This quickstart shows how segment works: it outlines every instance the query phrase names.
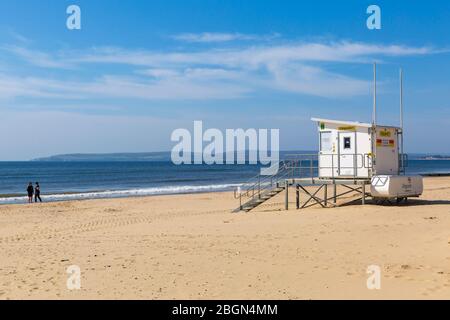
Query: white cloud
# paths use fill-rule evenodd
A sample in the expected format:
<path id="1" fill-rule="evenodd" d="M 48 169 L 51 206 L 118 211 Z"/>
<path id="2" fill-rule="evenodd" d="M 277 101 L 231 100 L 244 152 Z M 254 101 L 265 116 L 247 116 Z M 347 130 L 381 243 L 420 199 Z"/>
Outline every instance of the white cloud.
<path id="1" fill-rule="evenodd" d="M 0 75 L 0 97 L 9 98 L 28 96 L 37 97 L 76 99 L 107 98 L 124 98 L 154 100 L 169 100 L 190 99 L 195 100 L 234 99 L 273 90 L 324 97 L 345 97 L 369 93 L 369 79 L 360 79 L 347 75 L 328 71 L 321 62 L 334 63 L 366 63 L 375 59 L 388 59 L 388 57 L 425 55 L 438 52 L 430 47 L 412 47 L 397 45 L 379 45 L 349 42 L 335 42 L 333 43 L 302 43 L 270 46 L 265 45 L 224 49 L 212 49 L 192 51 L 177 51 L 157 52 L 116 48 L 94 48 L 85 52 L 72 52 L 53 56 L 47 53 L 18 47 L 6 47 L 10 52 L 40 67 L 55 68 L 63 68 L 72 67 L 92 69 L 91 78 L 83 81 L 57 78 L 50 79 L 35 77 L 20 78 L 16 76 Z M 92 66 L 112 65 L 107 74 L 97 74 Z M 114 75 L 114 64 L 129 67 L 127 72 Z"/>
<path id="2" fill-rule="evenodd" d="M 69 62 L 51 55 L 47 53 L 35 50 L 31 50 L 25 47 L 6 45 L 2 47 L 2 49 L 11 53 L 24 60 L 28 63 L 32 65 L 44 68 L 51 68 L 66 69 L 73 68 L 73 65 Z"/>
<path id="3" fill-rule="evenodd" d="M 173 36 L 172 38 L 176 40 L 195 43 L 203 43 L 226 42 L 235 41 L 266 40 L 264 41 L 270 40 L 276 38 L 280 36 L 279 34 L 275 33 L 268 35 L 254 35 L 238 33 L 217 33 L 206 32 L 202 33 L 184 33 Z"/>
<path id="4" fill-rule="evenodd" d="M 156 78 L 166 78 L 178 76 L 180 74 L 179 71 L 171 69 L 161 69 L 156 68 L 152 69 L 140 70 L 136 73 L 140 74 L 145 75 Z"/>
<path id="5" fill-rule="evenodd" d="M 18 33 L 13 30 L 9 30 L 9 35 L 17 41 L 23 44 L 28 44 L 32 43 L 32 40 Z"/>
<path id="6" fill-rule="evenodd" d="M 335 97 L 350 96 L 370 92 L 370 83 L 364 80 L 360 80 L 337 74 L 324 71 L 321 68 L 299 65 L 282 66 L 273 64 L 270 68 L 274 75 L 275 83 L 281 90 L 325 97 Z"/>
<path id="7" fill-rule="evenodd" d="M 17 97 L 26 97 L 49 98 L 68 98 L 66 87 L 68 86 L 64 82 L 40 78 L 11 76 L 6 74 L 0 74 L 0 98 L 5 99 L 9 99 Z"/>
<path id="8" fill-rule="evenodd" d="M 37 78 L 16 77 L 5 75 L 0 75 L 0 99 L 10 99 L 18 97 L 26 97 L 67 100 L 105 99 L 114 98 L 122 98 L 150 100 L 179 100 L 183 99 L 196 100 L 223 99 L 233 99 L 244 96 L 251 90 L 247 87 L 243 87 L 240 83 L 224 82 L 222 78 L 215 79 L 211 76 L 203 77 L 192 71 L 187 71 L 187 73 L 176 77 L 161 78 L 156 80 L 110 75 L 106 75 L 90 81 L 78 81 L 50 80 L 43 78 Z"/>
<path id="9" fill-rule="evenodd" d="M 240 86 L 239 83 L 225 83 L 219 80 L 203 79 L 193 77 L 188 75 L 163 78 L 156 81 L 152 81 L 129 77 L 105 76 L 103 78 L 91 83 L 81 83 L 76 86 L 81 93 L 93 96 L 131 98 L 151 100 L 175 100 L 186 99 L 197 100 L 220 99 L 231 99 L 244 96 L 250 89 Z"/>
<path id="10" fill-rule="evenodd" d="M 223 49 L 210 49 L 201 51 L 169 52 L 162 53 L 137 50 L 127 50 L 119 48 L 96 48 L 87 54 L 80 53 L 78 57 L 73 57 L 73 62 L 84 63 L 102 63 L 157 67 L 167 66 L 205 64 L 226 67 L 239 67 L 248 69 L 280 62 L 302 62 L 306 63 L 319 62 L 363 62 L 376 57 L 405 56 L 422 55 L 435 53 L 438 51 L 428 47 L 411 47 L 396 45 L 385 46 L 350 42 L 326 43 L 310 43 L 270 46 L 254 46 L 241 48 Z"/>

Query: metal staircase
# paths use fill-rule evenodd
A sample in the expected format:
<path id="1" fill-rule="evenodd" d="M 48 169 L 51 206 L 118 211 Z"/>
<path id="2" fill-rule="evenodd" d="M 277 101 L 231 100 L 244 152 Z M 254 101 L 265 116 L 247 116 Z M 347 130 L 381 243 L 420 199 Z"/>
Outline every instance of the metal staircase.
<path id="1" fill-rule="evenodd" d="M 269 176 L 258 175 L 254 177 L 237 189 L 235 190 L 234 194 L 235 198 L 239 200 L 240 206 L 233 211 L 234 213 L 242 211 L 248 212 L 284 191 L 286 187 L 286 181 L 293 176 L 295 168 L 290 161 L 283 160 L 279 165 L 279 169 L 276 174 Z"/>
<path id="2" fill-rule="evenodd" d="M 261 192 L 260 197 L 253 198 L 248 201 L 238 208 L 233 211 L 233 212 L 237 212 L 242 211 L 248 212 L 257 207 L 261 204 L 267 201 L 283 191 L 286 188 L 282 187 L 277 187 L 272 190 L 265 190 L 267 191 L 262 193 Z"/>

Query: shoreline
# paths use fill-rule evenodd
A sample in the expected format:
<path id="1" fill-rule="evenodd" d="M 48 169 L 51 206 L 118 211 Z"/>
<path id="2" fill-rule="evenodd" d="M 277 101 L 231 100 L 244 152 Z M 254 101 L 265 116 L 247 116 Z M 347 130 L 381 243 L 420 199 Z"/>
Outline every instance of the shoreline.
<path id="1" fill-rule="evenodd" d="M 167 192 L 158 192 L 153 190 L 157 189 L 159 190 L 165 188 L 152 188 L 130 189 L 109 190 L 97 191 L 76 192 L 72 192 L 48 194 L 40 193 L 44 203 L 45 202 L 50 203 L 72 201 L 80 201 L 102 199 L 116 199 L 135 198 L 170 195 L 184 195 L 204 193 L 229 192 L 232 192 L 234 188 L 243 185 L 243 184 L 212 185 L 198 186 L 183 186 L 179 187 L 173 186 L 171 190 L 186 188 L 192 190 Z M 9 197 L 0 195 L 0 207 L 4 205 L 21 204 L 27 203 L 27 196 L 22 194 Z"/>
<path id="2" fill-rule="evenodd" d="M 88 191 L 73 191 L 58 193 L 53 193 L 49 194 L 41 193 L 41 196 L 44 202 L 52 203 L 56 202 L 79 201 L 101 199 L 120 199 L 172 195 L 185 195 L 206 193 L 227 192 L 232 192 L 237 187 L 244 185 L 244 183 L 217 184 L 194 186 L 196 185 L 180 186 L 148 187 L 129 189 L 100 190 Z M 15 204 L 27 204 L 27 198 L 26 194 L 0 194 L 0 206 Z M 450 173 L 441 173 L 428 173 L 418 174 L 425 178 L 442 177 L 450 177 Z"/>
<path id="3" fill-rule="evenodd" d="M 182 196 L 196 195 L 207 194 L 211 194 L 232 193 L 232 190 L 222 190 L 220 191 L 203 191 L 180 193 L 155 194 L 143 195 L 138 195 L 122 196 L 114 197 L 92 198 L 70 199 L 63 200 L 59 200 L 45 201 L 44 200 L 45 195 L 40 194 L 44 202 L 40 203 L 40 202 L 35 203 L 33 198 L 33 203 L 22 202 L 16 203 L 0 203 L 0 208 L 4 206 L 16 206 L 31 205 L 35 204 L 39 205 L 48 204 L 54 204 L 72 202 L 102 201 L 113 200 L 137 199 L 159 197 Z"/>
<path id="4" fill-rule="evenodd" d="M 74 191 L 46 194 L 41 192 L 41 197 L 49 203 L 81 200 L 108 199 L 137 198 L 150 196 L 167 195 L 185 195 L 201 193 L 230 192 L 235 188 L 246 183 L 215 184 L 194 186 L 196 185 L 174 186 L 150 187 L 146 187 L 130 189 L 114 189 L 87 191 Z M 0 206 L 14 204 L 22 204 L 27 203 L 27 198 L 26 194 L 19 194 L 0 194 Z M 416 174 L 425 178 L 436 177 L 449 177 L 450 173 L 446 172 L 428 173 Z"/>

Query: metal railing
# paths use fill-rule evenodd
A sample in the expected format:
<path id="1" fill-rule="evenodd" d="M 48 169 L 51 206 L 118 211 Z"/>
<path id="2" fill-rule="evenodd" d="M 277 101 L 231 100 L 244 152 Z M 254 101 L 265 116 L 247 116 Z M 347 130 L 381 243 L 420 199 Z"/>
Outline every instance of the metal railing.
<path id="1" fill-rule="evenodd" d="M 319 174 L 319 170 L 330 170 L 329 178 L 336 178 L 344 175 L 339 171 L 346 169 L 346 170 L 350 169 L 354 173 L 345 175 L 351 177 L 356 178 L 358 175 L 358 169 L 368 169 L 368 175 L 373 169 L 373 163 L 370 154 L 342 154 L 320 153 L 318 154 L 297 154 L 287 155 L 287 157 L 291 157 L 294 159 L 289 162 L 294 165 L 292 168 L 298 173 L 295 175 L 301 178 L 308 177 L 312 177 L 316 174 Z M 343 164 L 344 157 L 349 157 L 351 158 L 346 160 L 352 165 L 347 165 Z M 326 163 L 330 163 L 330 165 L 326 165 Z"/>
<path id="2" fill-rule="evenodd" d="M 245 201 L 252 200 L 257 198 L 260 199 L 265 194 L 279 187 L 279 182 L 293 177 L 293 170 L 292 165 L 289 160 L 284 160 L 279 163 L 279 169 L 276 174 L 270 175 L 261 175 L 259 174 L 250 179 L 245 183 L 244 182 L 241 186 L 234 190 L 234 196 L 236 199 L 240 199 L 241 205 L 243 200 Z"/>
<path id="3" fill-rule="evenodd" d="M 353 176 L 354 178 L 358 177 L 358 170 L 364 169 L 368 169 L 368 177 L 375 173 L 372 155 L 367 153 L 346 154 L 317 153 L 319 154 L 290 154 L 286 155 L 293 170 L 296 176 L 301 178 L 306 177 L 311 177 L 315 174 L 319 174 L 319 170 L 327 170 L 331 169 L 331 174 L 328 178 L 335 178 L 345 176 Z M 399 154 L 398 164 L 399 174 L 405 174 L 409 159 L 407 154 Z M 351 165 L 344 165 L 342 162 L 344 156 L 352 158 L 348 162 L 353 164 Z M 342 174 L 339 170 L 351 169 L 354 174 L 346 175 Z M 326 163 L 331 163 L 327 167 Z"/>

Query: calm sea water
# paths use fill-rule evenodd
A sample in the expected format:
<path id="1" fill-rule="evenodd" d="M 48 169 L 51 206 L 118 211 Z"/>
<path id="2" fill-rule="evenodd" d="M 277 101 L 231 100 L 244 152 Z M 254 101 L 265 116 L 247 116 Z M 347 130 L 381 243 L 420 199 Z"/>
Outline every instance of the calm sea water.
<path id="1" fill-rule="evenodd" d="M 132 196 L 219 191 L 233 189 L 259 173 L 259 167 L 252 165 L 188 165 L 176 166 L 167 160 L 159 162 L 0 162 L 0 204 L 25 202 L 25 190 L 28 182 L 40 182 L 43 197 L 44 201 L 56 201 L 72 199 L 123 197 Z M 410 160 L 407 172 L 412 174 L 435 173 L 450 173 L 450 160 Z"/>

